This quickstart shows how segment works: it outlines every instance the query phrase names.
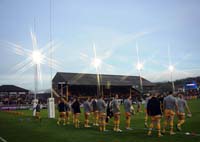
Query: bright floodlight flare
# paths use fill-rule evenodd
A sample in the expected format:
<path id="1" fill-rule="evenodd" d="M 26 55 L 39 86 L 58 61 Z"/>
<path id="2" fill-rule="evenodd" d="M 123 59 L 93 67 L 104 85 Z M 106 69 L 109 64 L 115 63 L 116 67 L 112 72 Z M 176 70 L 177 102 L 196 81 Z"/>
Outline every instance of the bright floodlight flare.
<path id="1" fill-rule="evenodd" d="M 139 63 L 137 63 L 136 68 L 138 70 L 142 70 L 143 66 L 143 64 Z"/>
<path id="2" fill-rule="evenodd" d="M 102 62 L 99 58 L 95 58 L 94 60 L 93 58 L 92 65 L 96 68 L 100 67 Z"/>
<path id="3" fill-rule="evenodd" d="M 170 65 L 168 69 L 169 69 L 170 72 L 173 72 L 174 70 L 174 66 Z"/>
<path id="4" fill-rule="evenodd" d="M 43 56 L 40 51 L 36 50 L 32 52 L 32 61 L 36 64 L 41 64 L 43 60 Z"/>

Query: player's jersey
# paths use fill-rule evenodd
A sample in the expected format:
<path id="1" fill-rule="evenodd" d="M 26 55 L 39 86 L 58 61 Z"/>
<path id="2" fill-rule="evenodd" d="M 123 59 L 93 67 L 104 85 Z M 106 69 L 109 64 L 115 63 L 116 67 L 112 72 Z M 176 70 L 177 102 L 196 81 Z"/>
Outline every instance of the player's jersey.
<path id="1" fill-rule="evenodd" d="M 106 104 L 104 100 L 102 99 L 98 99 L 97 104 L 97 109 L 100 113 L 101 112 L 105 113 L 106 111 Z"/>
<path id="2" fill-rule="evenodd" d="M 131 113 L 132 109 L 131 111 L 131 107 L 132 105 L 131 100 L 127 99 L 124 101 L 124 106 L 125 112 L 130 112 Z"/>
<path id="3" fill-rule="evenodd" d="M 119 104 L 117 100 L 118 99 L 114 99 L 112 102 L 112 111 L 115 115 L 115 113 L 119 113 L 120 112 L 119 108 Z"/>
<path id="4" fill-rule="evenodd" d="M 165 110 L 166 109 L 173 110 L 174 112 L 176 105 L 177 101 L 175 97 L 171 95 L 170 95 L 164 98 L 163 106 Z"/>
<path id="5" fill-rule="evenodd" d="M 184 113 L 185 112 L 185 108 L 187 104 L 186 100 L 179 98 L 177 100 L 178 106 L 178 110 L 180 113 Z"/>
<path id="6" fill-rule="evenodd" d="M 61 112 L 65 112 L 65 103 L 64 102 L 60 102 L 58 105 L 58 111 Z"/>
<path id="7" fill-rule="evenodd" d="M 77 101 L 76 101 L 72 104 L 73 112 L 74 114 L 79 113 L 81 113 L 80 107 L 80 103 Z"/>
<path id="8" fill-rule="evenodd" d="M 95 100 L 93 100 L 91 104 L 93 111 L 97 111 L 97 101 Z"/>
<path id="9" fill-rule="evenodd" d="M 161 112 L 160 103 L 159 99 L 155 97 L 151 97 L 153 98 L 149 99 L 147 106 L 147 112 L 149 116 L 154 116 L 163 114 Z"/>
<path id="10" fill-rule="evenodd" d="M 85 113 L 89 113 L 91 110 L 90 103 L 87 101 L 85 101 L 83 105 L 84 111 Z"/>

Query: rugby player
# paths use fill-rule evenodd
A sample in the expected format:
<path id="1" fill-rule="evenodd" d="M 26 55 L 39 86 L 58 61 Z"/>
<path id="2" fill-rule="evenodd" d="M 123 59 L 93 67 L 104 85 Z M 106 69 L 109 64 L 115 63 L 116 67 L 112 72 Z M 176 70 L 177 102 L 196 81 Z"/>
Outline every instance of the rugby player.
<path id="1" fill-rule="evenodd" d="M 188 116 L 189 117 L 193 116 L 192 115 L 187 103 L 188 102 L 184 99 L 183 94 L 180 93 L 179 92 L 177 101 L 178 105 L 178 115 L 177 113 L 178 119 L 178 124 L 176 126 L 178 131 L 181 131 L 182 130 L 181 127 L 185 122 L 185 108 L 187 110 Z"/>
<path id="2" fill-rule="evenodd" d="M 106 104 L 104 100 L 103 101 L 103 96 L 100 96 L 98 100 L 97 101 L 97 107 L 99 114 L 99 128 L 100 132 L 102 132 L 106 131 L 106 120 L 105 122 L 106 118 Z"/>
<path id="3" fill-rule="evenodd" d="M 65 113 L 65 102 L 64 98 L 60 98 L 59 103 L 58 101 L 58 105 L 59 117 L 57 123 L 59 126 L 61 121 L 62 122 L 63 120 L 63 125 L 67 124 L 65 122 L 66 111 Z"/>
<path id="4" fill-rule="evenodd" d="M 161 114 L 160 102 L 158 98 L 157 99 L 157 95 L 155 92 L 149 100 L 147 106 L 147 113 L 149 117 L 150 115 L 151 121 L 151 122 L 149 126 L 149 130 L 147 135 L 149 136 L 152 134 L 152 130 L 155 126 L 157 129 L 158 133 L 158 137 L 161 137 L 162 136 L 161 132 L 161 128 L 160 123 L 162 112 Z"/>
<path id="5" fill-rule="evenodd" d="M 163 101 L 164 117 L 165 117 L 163 129 L 162 133 L 164 134 L 166 130 L 167 125 L 169 124 L 170 128 L 170 135 L 174 135 L 175 134 L 173 130 L 174 120 L 175 112 L 178 112 L 178 106 L 176 98 L 173 96 L 172 92 L 169 92 L 168 96 L 165 97 Z"/>
<path id="6" fill-rule="evenodd" d="M 123 131 L 119 128 L 120 122 L 120 105 L 118 101 L 118 94 L 116 94 L 114 100 L 112 102 L 112 110 L 114 117 L 114 126 L 113 130 L 117 132 L 121 132 Z"/>
<path id="7" fill-rule="evenodd" d="M 40 101 L 38 101 L 35 109 L 36 109 L 36 117 L 35 115 L 36 119 L 41 120 L 40 112 L 41 108 Z"/>
<path id="8" fill-rule="evenodd" d="M 78 97 L 76 97 L 75 100 L 72 105 L 74 116 L 74 122 L 75 128 L 79 128 L 80 127 L 79 122 L 80 124 L 79 117 L 81 112 L 80 107 L 80 103 Z"/>
<path id="9" fill-rule="evenodd" d="M 132 105 L 131 96 L 130 94 L 127 98 L 127 100 L 126 98 L 124 102 L 124 106 L 126 121 L 126 129 L 128 130 L 132 130 L 131 126 L 130 128 L 131 119 L 131 115 L 134 114 L 134 109 Z"/>
<path id="10" fill-rule="evenodd" d="M 89 123 L 89 118 L 91 110 L 90 99 L 91 98 L 87 98 L 87 99 L 84 103 L 83 105 L 85 117 L 85 123 L 84 127 L 88 128 L 89 126 L 90 128 Z"/>
<path id="11" fill-rule="evenodd" d="M 97 99 L 94 97 L 92 100 L 91 105 L 93 116 L 93 124 L 94 126 L 98 126 L 98 118 L 99 118 L 98 114 L 97 103 Z"/>
<path id="12" fill-rule="evenodd" d="M 148 119 L 147 106 L 148 102 L 151 98 L 151 96 L 152 95 L 148 94 L 145 100 L 145 107 L 144 105 L 145 111 L 145 115 L 144 122 L 145 120 L 144 125 L 147 129 L 148 126 L 148 122 L 147 124 L 148 121 Z"/>

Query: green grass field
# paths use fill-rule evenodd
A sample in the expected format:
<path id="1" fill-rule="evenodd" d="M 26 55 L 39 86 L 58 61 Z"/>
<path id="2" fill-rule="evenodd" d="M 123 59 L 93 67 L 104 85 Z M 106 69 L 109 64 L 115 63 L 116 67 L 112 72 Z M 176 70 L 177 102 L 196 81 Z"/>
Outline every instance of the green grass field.
<path id="1" fill-rule="evenodd" d="M 19 116 L 11 114 L 4 112 L 0 112 L 0 137 L 4 139 L 8 142 L 68 142 L 87 142 L 85 141 L 92 142 L 187 142 L 191 141 L 196 142 L 200 142 L 200 135 L 185 135 L 184 132 L 195 132 L 196 134 L 200 134 L 200 100 L 193 100 L 188 102 L 192 112 L 193 116 L 192 118 L 187 118 L 182 132 L 177 132 L 177 134 L 171 137 L 168 133 L 158 139 L 155 131 L 151 137 L 146 135 L 148 131 L 144 129 L 144 112 L 138 113 L 132 117 L 132 128 L 135 128 L 131 131 L 124 130 L 125 124 L 124 116 L 122 116 L 121 121 L 121 126 L 120 126 L 123 131 L 122 133 L 119 133 L 112 131 L 112 119 L 106 129 L 111 131 L 100 133 L 97 127 L 83 128 L 83 123 L 80 123 L 82 127 L 76 130 L 72 124 L 64 126 L 56 126 L 56 119 L 47 119 L 47 110 L 44 110 L 41 112 L 42 116 L 42 121 L 40 122 L 35 120 L 31 117 L 32 111 L 29 110 L 23 111 L 25 114 L 25 116 Z M 84 121 L 83 113 L 81 116 L 81 121 Z M 174 121 L 177 122 L 177 120 Z"/>

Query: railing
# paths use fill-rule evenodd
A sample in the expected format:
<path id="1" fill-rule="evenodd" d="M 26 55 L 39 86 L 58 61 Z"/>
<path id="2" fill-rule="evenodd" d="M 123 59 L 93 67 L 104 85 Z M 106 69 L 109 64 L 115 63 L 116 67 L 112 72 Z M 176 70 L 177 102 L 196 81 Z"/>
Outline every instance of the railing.
<path id="1" fill-rule="evenodd" d="M 32 105 L 31 104 L 27 105 L 18 105 L 14 104 L 16 105 L 2 105 L 0 106 L 0 110 L 22 110 L 31 109 L 32 107 Z"/>

